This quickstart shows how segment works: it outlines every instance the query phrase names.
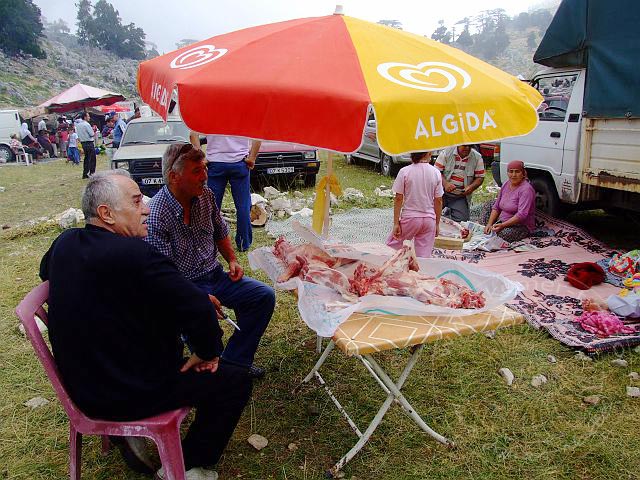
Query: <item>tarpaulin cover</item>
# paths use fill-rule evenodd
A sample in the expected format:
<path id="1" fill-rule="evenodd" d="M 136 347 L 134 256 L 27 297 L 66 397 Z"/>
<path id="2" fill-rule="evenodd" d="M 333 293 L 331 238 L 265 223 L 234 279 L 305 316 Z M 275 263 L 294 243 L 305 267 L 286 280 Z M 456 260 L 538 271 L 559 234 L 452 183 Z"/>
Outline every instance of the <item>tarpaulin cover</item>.
<path id="1" fill-rule="evenodd" d="M 584 107 L 585 116 L 595 118 L 609 118 L 640 117 L 640 81 L 637 72 L 637 67 L 640 62 L 640 5 L 638 0 L 563 0 L 559 7 L 534 56 L 534 62 L 555 68 L 568 67 L 587 67 Z"/>

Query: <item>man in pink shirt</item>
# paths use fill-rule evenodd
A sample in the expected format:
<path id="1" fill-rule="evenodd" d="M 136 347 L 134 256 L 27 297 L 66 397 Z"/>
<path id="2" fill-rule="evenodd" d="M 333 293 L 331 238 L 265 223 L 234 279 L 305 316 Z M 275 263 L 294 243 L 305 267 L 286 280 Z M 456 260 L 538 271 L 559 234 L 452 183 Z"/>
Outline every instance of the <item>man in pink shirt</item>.
<path id="1" fill-rule="evenodd" d="M 262 142 L 242 137 L 207 135 L 206 140 L 207 145 L 206 156 L 208 163 L 208 186 L 213 191 L 218 208 L 221 209 L 226 186 L 230 184 L 237 215 L 235 242 L 240 252 L 248 250 L 252 242 L 252 227 L 250 219 L 251 200 L 250 193 L 250 172 L 253 168 Z M 200 148 L 199 133 L 191 132 L 190 141 L 196 148 Z"/>
<path id="2" fill-rule="evenodd" d="M 413 239 L 417 257 L 430 257 L 435 239 L 438 234 L 442 205 L 443 188 L 440 173 L 436 168 L 429 164 L 430 152 L 416 152 L 411 154 L 412 164 L 402 168 L 398 173 L 392 188 L 395 193 L 394 208 L 394 227 L 385 244 L 399 250 L 404 240 Z"/>

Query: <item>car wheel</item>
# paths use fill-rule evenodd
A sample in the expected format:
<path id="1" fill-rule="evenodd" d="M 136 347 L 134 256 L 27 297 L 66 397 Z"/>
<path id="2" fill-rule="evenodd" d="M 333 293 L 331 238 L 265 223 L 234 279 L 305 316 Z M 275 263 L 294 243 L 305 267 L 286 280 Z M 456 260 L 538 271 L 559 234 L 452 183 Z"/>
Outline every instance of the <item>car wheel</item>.
<path id="1" fill-rule="evenodd" d="M 555 186 L 550 179 L 543 177 L 533 177 L 530 181 L 536 192 L 536 201 L 535 199 L 536 208 L 553 217 L 559 217 L 562 213 L 561 203 L 557 194 Z"/>
<path id="2" fill-rule="evenodd" d="M 316 185 L 316 174 L 308 174 L 305 176 L 304 183 L 305 187 L 312 187 Z"/>
<path id="3" fill-rule="evenodd" d="M 4 145 L 0 145 L 0 163 L 4 163 L 11 162 L 15 160 L 15 157 L 13 153 L 9 147 Z"/>
<path id="4" fill-rule="evenodd" d="M 391 176 L 393 172 L 393 162 L 392 158 L 388 155 L 383 153 L 381 159 L 380 164 L 380 168 L 382 175 L 387 176 Z"/>

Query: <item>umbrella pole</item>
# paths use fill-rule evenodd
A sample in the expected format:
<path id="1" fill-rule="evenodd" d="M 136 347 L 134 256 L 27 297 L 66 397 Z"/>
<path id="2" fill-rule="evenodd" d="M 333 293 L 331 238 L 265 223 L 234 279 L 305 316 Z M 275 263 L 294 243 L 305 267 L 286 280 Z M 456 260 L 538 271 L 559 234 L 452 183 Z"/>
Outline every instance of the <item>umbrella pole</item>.
<path id="1" fill-rule="evenodd" d="M 330 201 L 331 195 L 329 182 L 327 180 L 325 187 L 325 200 L 323 222 L 322 234 L 322 238 L 327 239 L 329 235 L 330 207 Z M 333 168 L 332 164 L 333 160 L 333 156 L 331 152 L 327 152 L 328 157 L 327 170 L 327 177 L 333 174 L 332 173 Z"/>

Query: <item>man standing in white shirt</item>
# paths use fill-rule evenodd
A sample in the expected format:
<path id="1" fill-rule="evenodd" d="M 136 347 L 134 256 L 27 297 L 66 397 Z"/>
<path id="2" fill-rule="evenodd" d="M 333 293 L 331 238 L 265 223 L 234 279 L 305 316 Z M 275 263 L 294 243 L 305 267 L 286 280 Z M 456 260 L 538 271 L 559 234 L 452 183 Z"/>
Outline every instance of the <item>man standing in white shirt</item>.
<path id="1" fill-rule="evenodd" d="M 231 191 L 236 209 L 237 218 L 235 240 L 238 250 L 242 252 L 248 250 L 252 242 L 252 228 L 250 218 L 251 201 L 250 192 L 250 172 L 253 168 L 262 142 L 241 137 L 206 135 L 207 143 L 206 157 L 208 164 L 208 186 L 213 191 L 218 209 L 221 209 L 222 202 L 227 183 L 231 184 Z M 196 148 L 200 148 L 199 133 L 191 132 L 190 138 L 191 142 Z"/>
<path id="2" fill-rule="evenodd" d="M 38 132 L 45 130 L 47 130 L 47 126 L 45 121 L 44 118 L 40 120 L 38 124 Z"/>
<path id="3" fill-rule="evenodd" d="M 75 129 L 82 146 L 84 153 L 83 173 L 82 178 L 84 179 L 95 173 L 96 165 L 96 158 L 94 138 L 95 134 L 93 129 L 89 123 L 90 116 L 88 112 L 84 112 L 80 118 L 76 120 Z"/>

